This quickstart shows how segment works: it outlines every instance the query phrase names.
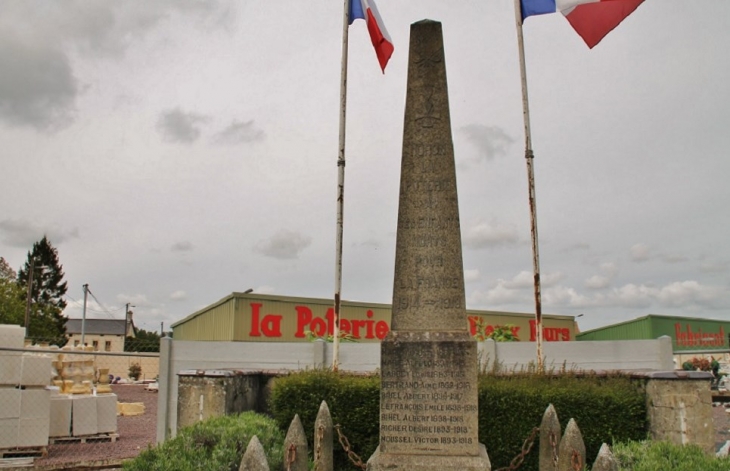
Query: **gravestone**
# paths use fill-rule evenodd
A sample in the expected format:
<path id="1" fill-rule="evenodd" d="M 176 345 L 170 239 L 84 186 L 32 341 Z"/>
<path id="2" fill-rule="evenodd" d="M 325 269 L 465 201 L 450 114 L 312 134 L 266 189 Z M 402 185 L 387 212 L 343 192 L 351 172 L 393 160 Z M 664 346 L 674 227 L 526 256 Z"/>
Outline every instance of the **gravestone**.
<path id="1" fill-rule="evenodd" d="M 381 392 L 380 439 L 378 448 L 368 461 L 368 471 L 396 470 L 482 471 L 491 469 L 485 447 L 478 442 L 477 344 L 467 330 L 462 254 L 454 158 L 448 98 L 441 23 L 425 20 L 411 25 L 408 77 L 404 129 L 391 329 L 381 345 Z"/>

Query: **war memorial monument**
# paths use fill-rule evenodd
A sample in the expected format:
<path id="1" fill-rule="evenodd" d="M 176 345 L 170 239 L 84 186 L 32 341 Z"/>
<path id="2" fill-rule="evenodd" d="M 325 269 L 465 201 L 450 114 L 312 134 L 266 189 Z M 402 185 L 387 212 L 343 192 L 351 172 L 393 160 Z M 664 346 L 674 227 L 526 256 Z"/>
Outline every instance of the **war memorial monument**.
<path id="1" fill-rule="evenodd" d="M 380 442 L 378 448 L 368 461 L 368 471 L 426 470 L 453 471 L 487 471 L 491 468 L 485 446 L 478 442 L 477 344 L 467 331 L 461 239 L 454 158 L 441 23 L 424 19 L 411 25 L 400 188 L 391 330 L 381 344 Z"/>

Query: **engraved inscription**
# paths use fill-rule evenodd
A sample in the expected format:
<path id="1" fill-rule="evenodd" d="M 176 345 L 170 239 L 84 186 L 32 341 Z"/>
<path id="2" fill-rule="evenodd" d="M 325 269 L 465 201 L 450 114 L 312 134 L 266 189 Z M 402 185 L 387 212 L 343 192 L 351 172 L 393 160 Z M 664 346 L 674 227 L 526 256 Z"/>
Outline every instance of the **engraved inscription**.
<path id="1" fill-rule="evenodd" d="M 423 88 L 423 92 L 419 96 L 424 98 L 423 108 L 417 111 L 417 114 L 415 120 L 422 128 L 431 128 L 441 120 L 440 113 L 435 108 L 434 101 L 435 87 L 428 86 Z"/>

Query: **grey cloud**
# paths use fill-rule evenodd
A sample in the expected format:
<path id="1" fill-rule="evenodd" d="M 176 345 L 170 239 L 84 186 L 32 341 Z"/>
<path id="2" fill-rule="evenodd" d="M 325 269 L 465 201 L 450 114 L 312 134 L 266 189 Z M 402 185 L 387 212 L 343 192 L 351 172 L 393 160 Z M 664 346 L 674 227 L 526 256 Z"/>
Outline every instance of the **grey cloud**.
<path id="1" fill-rule="evenodd" d="M 0 120 L 12 126 L 28 126 L 41 130 L 54 130 L 62 127 L 71 120 L 79 87 L 68 60 L 65 54 L 51 45 L 22 41 L 0 31 L 0 61 L 3 71 L 0 75 Z"/>
<path id="2" fill-rule="evenodd" d="M 464 245 L 471 249 L 481 249 L 483 248 L 517 244 L 520 240 L 516 226 L 500 224 L 493 221 L 489 223 L 480 223 L 469 228 L 463 238 Z"/>
<path id="3" fill-rule="evenodd" d="M 254 246 L 253 250 L 266 256 L 278 259 L 296 259 L 303 250 L 311 244 L 311 237 L 294 232 L 286 230 L 282 230 L 267 240 L 260 241 Z"/>
<path id="4" fill-rule="evenodd" d="M 236 145 L 255 142 L 263 140 L 265 136 L 264 132 L 256 127 L 253 120 L 242 122 L 235 120 L 232 123 L 213 137 L 213 141 L 218 144 L 225 145 Z"/>
<path id="5" fill-rule="evenodd" d="M 174 243 L 171 247 L 171 251 L 176 252 L 188 252 L 193 250 L 193 245 L 191 242 L 187 241 L 181 241 Z"/>
<path id="6" fill-rule="evenodd" d="M 479 159 L 483 158 L 487 160 L 491 160 L 500 155 L 505 155 L 507 148 L 515 141 L 503 129 L 497 126 L 489 126 L 474 124 L 461 127 L 461 132 L 466 136 L 467 140 L 473 144 L 477 149 L 479 153 Z"/>
<path id="7" fill-rule="evenodd" d="M 33 244 L 41 239 L 45 234 L 55 246 L 69 239 L 79 237 L 79 232 L 78 228 L 64 229 L 56 225 L 41 226 L 24 220 L 19 220 L 7 219 L 0 222 L 0 239 L 4 243 L 11 246 L 21 248 L 31 248 Z"/>
<path id="8" fill-rule="evenodd" d="M 651 259 L 650 247 L 644 244 L 639 243 L 634 245 L 630 248 L 630 254 L 631 260 L 635 262 L 640 263 L 647 261 Z"/>
<path id="9" fill-rule="evenodd" d="M 209 120 L 206 116 L 190 113 L 183 112 L 180 108 L 174 109 L 163 112 L 158 120 L 156 127 L 166 141 L 171 142 L 177 142 L 186 144 L 190 144 L 197 140 L 200 136 L 201 132 L 199 124 L 204 123 Z"/>

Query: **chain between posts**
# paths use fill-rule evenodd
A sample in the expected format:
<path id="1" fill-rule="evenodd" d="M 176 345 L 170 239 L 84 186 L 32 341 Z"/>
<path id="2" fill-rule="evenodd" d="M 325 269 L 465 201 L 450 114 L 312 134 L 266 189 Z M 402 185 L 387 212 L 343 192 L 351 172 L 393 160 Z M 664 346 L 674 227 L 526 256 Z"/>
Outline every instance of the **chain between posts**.
<path id="1" fill-rule="evenodd" d="M 577 450 L 573 449 L 572 453 L 571 460 L 572 469 L 575 471 L 582 471 L 583 467 L 582 458 L 580 454 Z"/>
<path id="2" fill-rule="evenodd" d="M 540 429 L 539 427 L 534 427 L 529 435 L 523 443 L 522 448 L 520 453 L 514 457 L 509 466 L 500 468 L 493 471 L 515 471 L 522 465 L 526 455 L 530 452 L 533 446 L 538 433 Z"/>
<path id="3" fill-rule="evenodd" d="M 291 471 L 291 465 L 295 462 L 296 458 L 296 445 L 292 443 L 292 445 L 291 443 L 286 451 L 286 469 L 287 471 Z"/>
<path id="4" fill-rule="evenodd" d="M 317 442 L 316 440 L 317 445 L 314 456 L 315 458 L 314 467 L 314 471 L 318 471 L 320 462 L 321 450 L 321 445 L 324 438 L 324 432 L 325 428 L 324 425 L 319 425 L 317 432 L 318 437 Z"/>
<path id="5" fill-rule="evenodd" d="M 553 459 L 554 469 L 557 470 L 558 468 L 559 457 L 558 450 L 558 444 L 556 435 L 554 431 L 550 431 L 550 444 L 552 449 L 553 455 Z"/>
<path id="6" fill-rule="evenodd" d="M 341 430 L 341 426 L 338 424 L 334 427 L 338 434 L 339 441 L 345 452 L 347 453 L 348 457 L 353 464 L 363 470 L 367 470 L 367 465 L 363 463 L 361 458 L 357 454 L 352 451 L 349 441 L 346 437 Z"/>

